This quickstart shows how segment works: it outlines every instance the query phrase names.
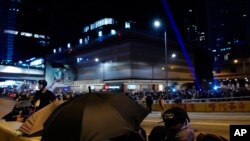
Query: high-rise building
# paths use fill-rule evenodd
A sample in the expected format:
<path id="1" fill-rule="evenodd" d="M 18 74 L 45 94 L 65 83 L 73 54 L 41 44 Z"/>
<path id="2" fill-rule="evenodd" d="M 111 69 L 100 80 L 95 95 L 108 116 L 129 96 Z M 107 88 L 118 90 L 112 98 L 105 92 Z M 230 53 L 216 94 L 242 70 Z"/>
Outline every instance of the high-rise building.
<path id="1" fill-rule="evenodd" d="M 204 1 L 194 0 L 191 2 L 186 2 L 182 8 L 175 8 L 179 6 L 176 2 L 168 1 L 170 7 L 177 23 L 178 28 L 184 29 L 182 32 L 182 36 L 185 41 L 193 44 L 196 49 L 195 58 L 196 74 L 200 83 L 207 82 L 213 79 L 244 79 L 249 77 L 249 66 L 250 62 L 249 60 L 250 56 L 248 52 L 249 52 L 250 30 L 250 17 L 249 19 L 250 12 L 249 8 L 250 6 L 250 2 L 247 0 L 243 0 L 235 1 L 231 0 L 211 1 L 208 0 Z M 233 62 L 238 60 L 238 63 Z M 213 71 L 213 74 L 210 73 Z"/>
<path id="2" fill-rule="evenodd" d="M 240 1 L 229 0 L 211 1 L 207 0 L 206 5 L 207 13 L 206 18 L 207 16 L 207 22 L 208 44 L 208 48 L 213 54 L 213 61 L 215 65 L 223 61 L 228 61 L 236 57 L 249 57 L 248 49 L 249 51 L 250 26 L 249 9 L 250 5 L 248 0 L 238 0 Z M 219 67 L 218 70 L 219 72 Z"/>
<path id="3" fill-rule="evenodd" d="M 211 52 L 208 51 L 207 46 L 206 20 L 205 13 L 206 15 L 205 3 L 204 1 L 196 0 L 190 1 L 166 1 L 169 10 L 165 10 L 165 15 L 167 15 L 168 23 L 168 31 L 169 35 L 168 37 L 179 42 L 181 47 L 181 42 L 187 43 L 194 47 L 194 56 L 195 60 L 193 65 L 195 66 L 195 72 L 197 84 L 198 89 L 203 88 L 203 82 L 210 82 L 213 80 L 212 67 L 212 63 Z M 172 14 L 172 18 L 168 17 Z"/>
<path id="4" fill-rule="evenodd" d="M 0 62 L 3 64 L 12 64 L 19 61 L 19 60 L 23 60 L 28 59 L 32 57 L 42 57 L 46 52 L 46 48 L 49 44 L 50 38 L 48 34 L 49 14 L 47 6 L 42 0 L 35 1 L 31 0 L 1 0 L 0 5 L 0 19 L 1 17 L 0 26 L 0 47 L 1 51 L 0 56 Z"/>
<path id="5" fill-rule="evenodd" d="M 213 58 L 213 72 L 215 80 L 223 80 L 224 84 L 234 83 L 235 85 L 238 84 L 243 88 L 248 83 L 248 79 L 250 76 L 250 56 L 249 52 L 250 40 L 250 17 L 249 19 L 250 11 L 250 2 L 247 0 L 237 0 L 239 1 L 229 0 L 212 1 L 206 0 L 206 15 L 207 20 L 208 48 L 211 53 Z M 241 81 L 244 83 L 239 83 Z"/>

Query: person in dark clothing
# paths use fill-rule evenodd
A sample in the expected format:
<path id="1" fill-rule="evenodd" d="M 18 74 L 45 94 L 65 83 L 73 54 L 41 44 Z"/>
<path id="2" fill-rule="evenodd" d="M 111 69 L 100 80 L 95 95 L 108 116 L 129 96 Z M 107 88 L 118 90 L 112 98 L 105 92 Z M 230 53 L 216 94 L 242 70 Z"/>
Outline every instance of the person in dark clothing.
<path id="1" fill-rule="evenodd" d="M 164 127 L 166 126 L 160 125 L 156 126 L 155 126 L 151 131 L 148 137 L 148 141 L 166 141 L 168 133 L 167 134 L 167 129 Z"/>
<path id="2" fill-rule="evenodd" d="M 36 109 L 35 109 L 36 111 L 46 106 L 52 102 L 54 102 L 56 100 L 56 96 L 49 90 L 46 88 L 47 84 L 47 81 L 45 80 L 39 80 L 38 82 L 39 86 L 38 84 L 39 91 L 36 92 L 33 98 L 33 102 L 32 102 L 34 105 Z"/>
<path id="3" fill-rule="evenodd" d="M 91 92 L 91 86 L 88 86 L 88 90 L 90 94 Z"/>
<path id="4" fill-rule="evenodd" d="M 222 136 L 214 134 L 207 134 L 202 132 L 198 134 L 196 138 L 196 141 L 228 141 L 228 139 L 227 139 Z"/>
<path id="5" fill-rule="evenodd" d="M 137 130 L 136 128 L 136 131 L 132 131 L 129 133 L 113 138 L 108 141 L 147 141 L 147 135 L 145 129 L 141 127 L 140 126 Z"/>
<path id="6" fill-rule="evenodd" d="M 189 125 L 190 119 L 187 113 L 183 108 L 177 107 L 172 107 L 164 112 L 162 116 L 164 124 L 167 134 L 166 141 L 194 141 L 194 131 L 190 124 Z"/>
<path id="7" fill-rule="evenodd" d="M 152 111 L 153 99 L 151 95 L 147 95 L 146 100 L 146 105 L 147 109 L 151 114 Z"/>

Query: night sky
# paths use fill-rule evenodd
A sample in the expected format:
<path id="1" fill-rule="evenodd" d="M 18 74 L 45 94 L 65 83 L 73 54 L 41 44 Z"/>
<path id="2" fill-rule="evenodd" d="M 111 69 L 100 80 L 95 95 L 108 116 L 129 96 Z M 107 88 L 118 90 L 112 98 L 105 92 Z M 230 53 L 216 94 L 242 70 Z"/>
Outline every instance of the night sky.
<path id="1" fill-rule="evenodd" d="M 59 0 L 23 0 L 21 11 L 17 20 L 21 23 L 17 25 L 20 30 L 35 33 L 46 34 L 51 37 L 50 46 L 53 48 L 61 46 L 66 46 L 67 42 L 77 41 L 81 36 L 81 32 L 83 27 L 98 20 L 102 18 L 109 17 L 119 18 L 123 19 L 136 21 L 136 23 L 142 25 L 147 26 L 152 28 L 152 21 L 155 19 L 162 19 L 167 25 L 169 22 L 162 3 L 162 0 L 125 0 L 127 1 L 119 0 Z M 202 6 L 197 4 L 197 0 L 191 0 L 187 1 L 179 0 L 167 0 L 168 3 L 177 25 L 181 33 L 185 36 L 185 29 L 186 23 L 191 22 L 203 21 L 205 20 L 193 19 L 194 15 L 189 20 L 185 19 L 188 18 L 187 12 L 190 8 L 195 9 L 201 10 Z M 196 13 L 194 9 L 194 14 L 201 13 L 200 11 L 196 11 Z M 167 28 L 171 31 L 171 26 Z M 34 46 L 32 44 L 31 48 Z"/>
<path id="2" fill-rule="evenodd" d="M 87 24 L 91 23 L 105 17 L 116 17 L 123 18 L 121 17 L 132 19 L 136 19 L 136 21 L 145 21 L 145 19 L 152 18 L 156 15 L 162 14 L 161 0 L 130 0 L 122 1 L 116 0 L 118 1 L 110 0 L 84 0 L 84 2 L 77 0 L 73 0 L 69 1 L 67 0 L 63 0 L 59 2 L 51 2 L 50 6 L 51 14 L 51 18 L 50 20 L 51 24 L 52 34 L 59 34 L 59 36 L 54 35 L 56 37 L 65 39 L 69 39 L 73 38 L 79 34 L 83 26 Z M 62 34 L 60 34 L 63 30 L 65 37 L 62 37 Z"/>

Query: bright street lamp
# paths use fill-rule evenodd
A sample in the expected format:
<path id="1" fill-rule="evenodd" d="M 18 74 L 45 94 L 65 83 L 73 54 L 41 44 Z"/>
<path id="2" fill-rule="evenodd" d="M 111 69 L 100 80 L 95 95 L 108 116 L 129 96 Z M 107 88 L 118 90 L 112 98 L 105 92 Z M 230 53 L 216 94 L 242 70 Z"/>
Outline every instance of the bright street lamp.
<path id="1" fill-rule="evenodd" d="M 165 26 L 162 26 L 160 21 L 159 20 L 155 20 L 154 23 L 154 27 L 159 28 L 163 28 L 164 30 L 164 40 L 165 54 L 165 64 L 166 78 L 166 84 L 168 87 L 168 73 L 167 70 L 168 72 L 167 67 L 167 60 L 168 62 L 167 57 L 168 59 L 167 54 L 167 31 Z"/>

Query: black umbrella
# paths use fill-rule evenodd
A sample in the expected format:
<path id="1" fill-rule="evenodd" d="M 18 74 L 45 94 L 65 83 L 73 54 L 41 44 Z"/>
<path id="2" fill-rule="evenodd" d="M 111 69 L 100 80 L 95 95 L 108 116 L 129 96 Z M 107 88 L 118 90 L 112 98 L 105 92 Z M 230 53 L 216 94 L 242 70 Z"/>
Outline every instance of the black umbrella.
<path id="1" fill-rule="evenodd" d="M 148 111 L 143 107 L 127 96 L 119 94 L 95 93 L 91 93 L 89 94 L 85 94 L 74 99 L 66 102 L 59 106 L 50 116 L 45 123 L 42 135 L 41 141 L 53 141 L 57 140 L 64 141 L 102 141 L 135 131 L 135 130 L 140 124 L 148 114 Z"/>

